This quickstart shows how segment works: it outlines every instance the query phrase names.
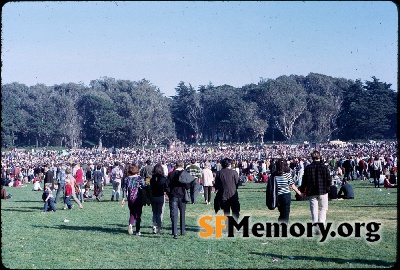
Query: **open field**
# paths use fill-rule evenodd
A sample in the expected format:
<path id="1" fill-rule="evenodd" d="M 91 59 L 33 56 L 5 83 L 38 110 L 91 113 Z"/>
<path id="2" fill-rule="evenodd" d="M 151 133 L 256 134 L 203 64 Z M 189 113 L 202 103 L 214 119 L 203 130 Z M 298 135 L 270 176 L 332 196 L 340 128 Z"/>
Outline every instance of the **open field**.
<path id="1" fill-rule="evenodd" d="M 120 204 L 109 201 L 111 194 L 111 186 L 106 186 L 104 200 L 100 203 L 92 199 L 87 199 L 82 210 L 77 205 L 71 210 L 63 210 L 59 201 L 56 213 L 42 213 L 43 205 L 40 192 L 31 192 L 32 184 L 22 188 L 7 188 L 7 193 L 12 193 L 13 199 L 1 201 L 2 239 L 2 262 L 5 267 L 13 269 L 89 269 L 134 268 L 142 269 L 155 268 L 247 268 L 305 268 L 309 269 L 322 268 L 391 268 L 397 261 L 398 218 L 397 211 L 398 189 L 376 189 L 368 182 L 353 181 L 356 199 L 347 201 L 330 201 L 327 220 L 333 223 L 331 230 L 335 230 L 340 223 L 368 222 L 382 223 L 376 234 L 382 238 L 375 242 L 367 242 L 367 231 L 362 227 L 360 237 L 329 237 L 324 242 L 320 242 L 322 236 L 304 237 L 250 237 L 244 238 L 241 231 L 232 238 L 224 237 L 220 239 L 199 237 L 200 228 L 198 221 L 201 216 L 214 215 L 213 206 L 204 204 L 202 194 L 199 194 L 197 205 L 187 205 L 186 235 L 174 241 L 171 235 L 171 224 L 169 216 L 169 205 L 165 207 L 163 235 L 153 235 L 151 231 L 151 206 L 145 206 L 143 210 L 141 236 L 128 235 L 127 230 L 129 212 L 127 207 L 122 208 Z M 277 210 L 268 210 L 265 206 L 265 184 L 249 183 L 238 189 L 241 206 L 241 217 L 250 215 L 250 224 L 276 222 L 279 214 Z M 290 224 L 311 222 L 308 201 L 295 201 L 293 192 L 290 220 Z M 272 258 L 276 258 L 278 262 L 272 262 Z M 70 220 L 67 224 L 64 219 Z"/>

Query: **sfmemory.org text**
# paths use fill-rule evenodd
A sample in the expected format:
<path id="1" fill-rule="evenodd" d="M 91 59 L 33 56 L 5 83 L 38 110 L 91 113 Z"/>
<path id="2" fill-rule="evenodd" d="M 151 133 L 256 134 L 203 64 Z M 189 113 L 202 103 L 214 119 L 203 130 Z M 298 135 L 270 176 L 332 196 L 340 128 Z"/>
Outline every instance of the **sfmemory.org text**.
<path id="1" fill-rule="evenodd" d="M 346 238 L 350 237 L 361 238 L 365 238 L 366 241 L 371 242 L 379 241 L 381 237 L 379 233 L 381 223 L 375 222 L 360 222 L 350 223 L 344 222 L 337 225 L 335 230 L 332 226 L 332 223 L 294 223 L 289 225 L 282 223 L 254 223 L 250 228 L 249 223 L 250 216 L 244 216 L 240 222 L 236 221 L 232 216 L 204 216 L 199 219 L 199 225 L 203 230 L 199 232 L 199 237 L 206 238 L 210 237 L 223 238 L 222 231 L 226 228 L 225 221 L 227 221 L 228 226 L 227 230 L 228 232 L 227 237 L 235 237 L 234 227 L 237 232 L 242 231 L 242 237 L 250 237 L 250 235 L 257 237 L 289 237 L 289 236 L 297 238 L 302 237 L 314 237 L 316 228 L 321 236 L 320 242 L 324 242 L 328 237 L 333 238 L 339 237 Z"/>

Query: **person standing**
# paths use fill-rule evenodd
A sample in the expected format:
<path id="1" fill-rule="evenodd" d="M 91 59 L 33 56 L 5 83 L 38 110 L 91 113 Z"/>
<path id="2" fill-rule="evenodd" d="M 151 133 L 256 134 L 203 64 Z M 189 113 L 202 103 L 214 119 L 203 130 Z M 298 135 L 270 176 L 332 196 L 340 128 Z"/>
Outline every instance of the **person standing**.
<path id="1" fill-rule="evenodd" d="M 123 176 L 123 172 L 118 161 L 115 162 L 115 167 L 113 168 L 111 173 L 113 181 L 112 182 L 112 186 L 113 188 L 112 192 L 111 201 L 114 201 L 114 195 L 115 197 L 117 202 L 119 201 L 119 197 L 121 188 L 121 180 Z M 100 167 L 99 171 L 101 169 L 101 165 Z"/>
<path id="2" fill-rule="evenodd" d="M 202 178 L 203 182 L 204 196 L 206 204 L 209 205 L 211 202 L 211 194 L 214 181 L 214 177 L 212 172 L 211 169 L 211 165 L 208 161 L 207 163 L 206 161 L 204 169 L 202 171 Z"/>
<path id="3" fill-rule="evenodd" d="M 311 215 L 313 223 L 321 223 L 325 224 L 326 220 L 326 216 L 328 208 L 328 188 L 330 184 L 331 178 L 329 170 L 327 166 L 323 164 L 319 151 L 316 150 L 311 153 L 312 162 L 308 165 L 305 168 L 301 186 L 300 189 L 301 192 L 306 194 L 309 198 Z M 319 228 L 316 226 L 314 226 L 316 234 L 320 234 Z"/>
<path id="4" fill-rule="evenodd" d="M 141 235 L 140 229 L 141 219 L 143 204 L 140 189 L 146 187 L 146 183 L 143 177 L 140 176 L 138 166 L 130 164 L 127 170 L 127 176 L 124 180 L 124 189 L 127 194 L 123 197 L 121 202 L 122 208 L 125 204 L 125 197 L 127 198 L 128 202 L 128 206 L 130 213 L 128 229 L 128 234 L 133 234 L 133 229 L 132 227 L 136 220 L 136 235 L 139 236 Z"/>
<path id="5" fill-rule="evenodd" d="M 275 177 L 277 185 L 278 193 L 278 210 L 280 214 L 278 220 L 279 223 L 283 223 L 287 224 L 289 220 L 290 209 L 291 201 L 291 188 L 300 196 L 303 194 L 297 189 L 293 180 L 290 168 L 286 160 L 282 159 L 278 159 L 276 162 L 276 171 L 272 174 L 271 179 L 272 181 L 272 177 Z"/>
<path id="6" fill-rule="evenodd" d="M 152 179 L 151 177 L 150 184 L 151 192 L 153 197 L 152 206 L 153 218 L 152 216 L 153 226 L 153 233 L 161 234 L 162 221 L 163 217 L 165 202 L 165 198 L 164 194 L 165 184 L 167 179 L 164 174 L 164 170 L 162 165 L 158 163 L 154 167 L 152 174 Z"/>
<path id="7" fill-rule="evenodd" d="M 168 174 L 165 189 L 169 199 L 170 215 L 172 226 L 172 230 L 173 238 L 176 239 L 178 238 L 177 228 L 178 216 L 178 208 L 180 212 L 180 227 L 181 235 L 184 236 L 185 234 L 185 220 L 186 202 L 183 201 L 184 196 L 184 192 L 190 188 L 190 184 L 183 183 L 179 182 L 179 177 L 184 169 L 184 162 L 180 160 L 176 162 L 176 168 Z"/>
<path id="8" fill-rule="evenodd" d="M 237 190 L 239 183 L 239 178 L 238 173 L 234 170 L 230 169 L 230 159 L 226 158 L 220 162 L 222 169 L 217 171 L 215 179 L 215 189 L 218 190 L 216 195 L 219 199 L 221 208 L 223 211 L 225 216 L 229 216 L 232 210 L 232 215 L 235 220 L 238 220 L 239 217 L 240 207 L 239 199 Z"/>
<path id="9" fill-rule="evenodd" d="M 84 188 L 84 175 L 83 170 L 80 163 L 78 162 L 75 166 L 75 177 L 77 185 L 79 188 L 78 198 L 81 202 L 82 204 L 84 201 L 83 193 L 82 189 Z"/>
<path id="10" fill-rule="evenodd" d="M 185 169 L 194 177 L 194 181 L 191 183 L 190 190 L 191 203 L 194 204 L 196 203 L 196 199 L 199 192 L 200 186 L 199 178 L 201 177 L 202 172 L 200 168 L 196 165 L 196 161 L 195 159 L 191 159 L 191 164 Z"/>
<path id="11" fill-rule="evenodd" d="M 151 176 L 152 178 L 153 166 L 151 164 L 151 160 L 147 160 L 146 163 L 146 164 L 142 169 L 141 176 L 144 177 L 145 180 L 148 185 L 150 182 Z"/>
<path id="12" fill-rule="evenodd" d="M 376 187 L 380 188 L 380 175 L 382 172 L 382 164 L 379 158 L 380 157 L 376 155 L 372 163 L 373 174 L 375 189 Z"/>
<path id="13" fill-rule="evenodd" d="M 42 197 L 44 201 L 44 207 L 43 212 L 46 212 L 51 210 L 54 212 L 56 212 L 56 208 L 54 203 L 54 199 L 52 193 L 51 187 L 51 183 L 47 183 L 46 185 L 45 183 L 45 189 L 43 194 Z"/>
<path id="14" fill-rule="evenodd" d="M 58 183 L 58 188 L 56 194 L 55 203 L 57 203 L 61 192 L 62 192 L 63 198 L 63 202 L 65 199 L 65 180 L 67 176 L 66 172 L 66 168 L 65 164 L 61 163 L 56 173 L 56 179 Z"/>
<path id="15" fill-rule="evenodd" d="M 47 163 L 44 167 L 44 184 L 50 184 L 51 186 L 51 190 L 54 190 L 54 175 L 52 171 L 52 170 L 49 169 L 49 165 Z"/>
<path id="16" fill-rule="evenodd" d="M 100 202 L 101 198 L 102 196 L 103 198 L 103 191 L 102 187 L 103 181 L 105 177 L 101 170 L 101 165 L 97 165 L 96 169 L 98 169 L 93 172 L 92 176 L 94 184 L 94 194 L 96 198 L 96 200 Z"/>

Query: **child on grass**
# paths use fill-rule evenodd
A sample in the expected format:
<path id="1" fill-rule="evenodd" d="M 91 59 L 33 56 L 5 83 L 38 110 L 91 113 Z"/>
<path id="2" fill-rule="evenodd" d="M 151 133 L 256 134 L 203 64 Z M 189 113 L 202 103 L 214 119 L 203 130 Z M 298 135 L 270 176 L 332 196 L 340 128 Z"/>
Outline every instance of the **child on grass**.
<path id="1" fill-rule="evenodd" d="M 43 212 L 46 212 L 51 210 L 54 212 L 56 212 L 56 208 L 54 202 L 54 198 L 52 194 L 51 187 L 51 183 L 46 183 L 44 192 L 43 193 L 42 198 L 44 201 L 44 207 Z"/>
<path id="2" fill-rule="evenodd" d="M 72 209 L 73 206 L 71 202 L 72 194 L 72 187 L 69 179 L 66 179 L 65 182 L 65 200 L 64 202 L 65 204 L 63 209 L 65 210 L 68 206 L 68 209 Z"/>

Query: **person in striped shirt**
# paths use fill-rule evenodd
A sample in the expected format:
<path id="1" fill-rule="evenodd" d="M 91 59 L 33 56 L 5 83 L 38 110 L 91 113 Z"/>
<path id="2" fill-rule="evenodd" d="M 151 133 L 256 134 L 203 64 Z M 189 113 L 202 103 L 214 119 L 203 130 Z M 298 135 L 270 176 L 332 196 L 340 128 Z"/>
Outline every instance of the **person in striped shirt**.
<path id="1" fill-rule="evenodd" d="M 297 188 L 293 180 L 287 160 L 283 159 L 278 159 L 276 162 L 276 171 L 271 175 L 276 179 L 278 192 L 278 210 L 280 213 L 278 220 L 279 223 L 283 223 L 287 224 L 289 222 L 289 218 L 291 201 L 291 190 L 294 190 L 300 197 L 302 194 Z"/>

